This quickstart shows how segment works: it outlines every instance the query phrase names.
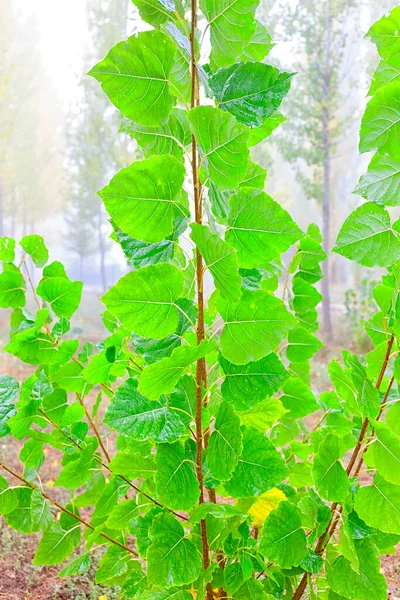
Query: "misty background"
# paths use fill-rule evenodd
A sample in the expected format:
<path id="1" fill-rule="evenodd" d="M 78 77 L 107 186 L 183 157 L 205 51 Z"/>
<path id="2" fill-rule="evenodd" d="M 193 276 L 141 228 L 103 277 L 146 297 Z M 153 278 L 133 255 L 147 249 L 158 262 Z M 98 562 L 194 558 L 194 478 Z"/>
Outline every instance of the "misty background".
<path id="1" fill-rule="evenodd" d="M 61 260 L 66 266 L 70 277 L 84 280 L 86 294 L 94 297 L 118 280 L 129 268 L 119 246 L 110 239 L 111 229 L 101 201 L 96 194 L 119 169 L 142 157 L 140 151 L 126 135 L 118 133 L 120 119 L 97 83 L 85 74 L 114 44 L 132 34 L 148 27 L 140 21 L 136 7 L 129 0 L 70 0 L 66 3 L 44 0 L 28 3 L 21 0 L 0 0 L 0 234 L 18 238 L 31 232 L 44 236 L 52 260 Z M 254 159 L 268 170 L 266 191 L 286 208 L 304 230 L 310 222 L 317 222 L 324 234 L 326 250 L 332 249 L 340 224 L 362 200 L 351 193 L 371 157 L 358 154 L 358 132 L 372 75 L 378 61 L 376 49 L 364 36 L 372 23 L 396 5 L 397 1 L 351 0 L 262 0 L 256 17 L 266 25 L 275 43 L 266 61 L 295 74 L 291 90 L 281 109 L 287 120 L 266 141 L 254 148 Z M 333 253 L 325 264 L 323 326 L 326 338 L 331 337 L 338 315 L 346 314 L 350 321 L 368 307 L 370 282 L 378 273 L 369 272 Z"/>

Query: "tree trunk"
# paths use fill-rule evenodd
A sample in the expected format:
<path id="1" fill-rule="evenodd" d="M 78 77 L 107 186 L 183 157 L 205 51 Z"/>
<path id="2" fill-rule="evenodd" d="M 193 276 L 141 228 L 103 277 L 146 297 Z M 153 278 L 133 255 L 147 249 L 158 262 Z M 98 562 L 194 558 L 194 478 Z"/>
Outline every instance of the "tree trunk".
<path id="1" fill-rule="evenodd" d="M 323 130 L 324 160 L 323 170 L 324 180 L 322 219 L 322 225 L 323 245 L 324 249 L 327 254 L 327 258 L 323 264 L 323 271 L 324 277 L 322 281 L 322 288 L 323 300 L 322 304 L 323 318 L 323 331 L 327 341 L 332 341 L 333 337 L 331 318 L 330 287 L 330 225 L 331 191 L 330 179 L 331 175 L 331 156 L 329 123 L 330 119 L 329 106 L 331 87 L 330 83 L 331 73 L 330 59 L 331 47 L 331 25 L 330 0 L 327 0 L 326 29 L 326 50 L 324 80 L 323 82 L 324 100 L 322 111 Z"/>
<path id="2" fill-rule="evenodd" d="M 102 233 L 102 216 L 101 205 L 99 202 L 98 217 L 98 237 L 100 257 L 100 267 L 101 281 L 103 293 L 105 293 L 107 289 L 106 273 L 105 264 L 105 246 Z"/>

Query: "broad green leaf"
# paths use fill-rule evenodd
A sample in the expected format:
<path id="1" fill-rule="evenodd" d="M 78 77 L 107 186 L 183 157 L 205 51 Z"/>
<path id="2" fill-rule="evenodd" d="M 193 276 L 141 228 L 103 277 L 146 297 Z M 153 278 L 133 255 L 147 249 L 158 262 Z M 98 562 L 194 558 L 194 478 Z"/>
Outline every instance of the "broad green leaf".
<path id="1" fill-rule="evenodd" d="M 174 259 L 175 243 L 172 239 L 165 239 L 160 242 L 150 243 L 135 239 L 118 229 L 115 231 L 115 235 L 128 261 L 128 263 L 136 268 L 164 262 L 170 262 Z"/>
<path id="2" fill-rule="evenodd" d="M 183 165 L 174 156 L 163 155 L 136 162 L 118 172 L 107 185 L 99 193 L 112 220 L 126 233 L 136 239 L 148 242 L 159 242 L 168 236 L 173 232 L 174 219 L 178 213 L 185 215 L 185 206 L 182 202 L 182 189 L 185 173 Z"/>
<path id="3" fill-rule="evenodd" d="M 81 575 L 87 572 L 90 568 L 91 563 L 90 560 L 90 552 L 86 552 L 75 557 L 65 565 L 61 571 L 58 574 L 59 577 L 68 577 L 72 576 Z"/>
<path id="4" fill-rule="evenodd" d="M 180 417 L 178 412 L 168 406 L 165 398 L 152 402 L 140 394 L 137 388 L 137 383 L 129 378 L 125 383 L 116 390 L 112 399 L 107 408 L 104 418 L 104 423 L 126 437 L 140 441 L 151 439 L 160 442 L 173 442 L 180 438 L 185 431 L 185 426 Z"/>
<path id="5" fill-rule="evenodd" d="M 96 583 L 108 585 L 117 585 L 123 582 L 128 574 L 129 564 L 133 559 L 132 555 L 122 548 L 115 545 L 110 545 L 107 550 L 100 559 L 98 568 L 96 572 L 95 579 Z"/>
<path id="6" fill-rule="evenodd" d="M 211 44 L 212 48 L 210 58 L 211 65 L 213 69 L 220 67 L 228 66 L 236 61 L 240 57 L 252 40 L 256 30 L 256 22 L 254 14 L 258 4 L 258 0 L 200 0 L 200 8 L 210 25 L 211 37 Z"/>
<path id="7" fill-rule="evenodd" d="M 31 235 L 27 235 L 21 239 L 20 244 L 24 251 L 29 255 L 30 255 L 34 263 L 38 267 L 42 267 L 48 262 L 49 254 L 42 237 L 34 234 Z"/>
<path id="8" fill-rule="evenodd" d="M 380 400 L 379 393 L 370 380 L 368 379 L 366 370 L 361 364 L 358 358 L 353 354 L 347 351 L 344 355 L 344 359 L 347 366 L 351 369 L 350 374 L 353 385 L 357 393 L 356 400 L 356 404 L 362 416 L 373 419 L 377 417 L 380 411 Z M 354 406 L 350 406 L 353 410 L 357 410 Z"/>
<path id="9" fill-rule="evenodd" d="M 7 404 L 14 402 L 18 395 L 19 391 L 19 385 L 17 381 L 12 377 L 8 375 L 0 375 L 0 405 Z"/>
<path id="10" fill-rule="evenodd" d="M 359 559 L 360 570 L 358 574 L 352 569 L 349 561 L 341 555 L 332 563 L 327 563 L 327 580 L 333 591 L 351 600 L 387 600 L 387 587 L 384 575 L 380 571 L 380 562 L 376 555 L 377 549 L 371 540 L 355 540 L 356 551 Z"/>
<path id="11" fill-rule="evenodd" d="M 277 113 L 267 118 L 262 125 L 256 128 L 252 128 L 249 133 L 249 140 L 248 144 L 250 148 L 251 147 L 256 145 L 271 135 L 276 128 L 286 120 L 284 116 L 278 113 Z"/>
<path id="12" fill-rule="evenodd" d="M 362 176 L 353 193 L 359 194 L 367 200 L 388 206 L 397 206 L 400 202 L 400 156 L 392 156 L 384 154 L 376 153 L 369 164 L 368 171 Z"/>
<path id="13" fill-rule="evenodd" d="M 391 226 L 389 214 L 384 207 L 371 202 L 367 202 L 352 212 L 343 224 L 336 241 L 336 245 L 333 251 L 349 259 L 366 266 L 389 266 L 395 263 L 400 257 L 400 243 L 397 230 Z"/>
<path id="14" fill-rule="evenodd" d="M 220 297 L 217 301 L 218 310 L 225 322 L 220 341 L 222 353 L 225 358 L 235 364 L 244 364 L 259 360 L 274 351 L 280 343 L 286 336 L 288 331 L 295 325 L 295 319 L 287 310 L 283 302 L 277 298 L 261 290 L 253 291 L 244 290 L 241 299 L 238 303 L 229 303 Z"/>
<path id="15" fill-rule="evenodd" d="M 270 261 L 288 250 L 290 246 L 300 239 L 303 234 L 287 212 L 267 194 L 260 189 L 243 187 L 232 196 L 229 203 L 228 226 L 225 236 L 225 241 L 237 250 L 240 267 L 249 268 L 264 266 Z"/>
<path id="16" fill-rule="evenodd" d="M 16 502 L 16 507 L 9 512 L 2 513 L 8 526 L 22 533 L 27 534 L 32 533 L 33 529 L 31 506 L 32 489 L 27 487 L 17 487 L 12 490 L 13 497 L 11 500 L 12 505 Z M 9 496 L 6 500 L 10 501 Z"/>
<path id="17" fill-rule="evenodd" d="M 9 237 L 4 236 L 0 238 L 0 260 L 6 263 L 12 263 L 15 258 L 15 246 L 16 244 L 14 239 Z"/>
<path id="18" fill-rule="evenodd" d="M 376 438 L 372 446 L 372 454 L 374 464 L 379 474 L 387 481 L 393 484 L 400 485 L 400 437 L 393 433 L 390 429 L 387 424 L 375 421 L 374 426 Z"/>
<path id="19" fill-rule="evenodd" d="M 241 293 L 241 278 L 238 271 L 238 263 L 235 249 L 220 238 L 219 234 L 213 234 L 208 227 L 194 223 L 191 225 L 192 231 L 190 237 L 193 239 L 213 277 L 215 286 L 227 300 L 235 301 L 239 300 Z"/>
<path id="20" fill-rule="evenodd" d="M 32 493 L 31 498 L 31 503 L 30 507 L 31 511 L 32 527 L 33 531 L 41 531 L 47 528 L 53 521 L 53 517 L 48 503 L 43 496 L 39 489 L 35 489 Z"/>
<path id="21" fill-rule="evenodd" d="M 400 11 L 399 7 L 395 7 L 389 14 L 384 16 L 379 20 L 373 24 L 367 34 L 376 45 L 380 55 L 385 58 L 395 57 L 400 54 L 400 41 L 398 33 L 400 25 Z"/>
<path id="22" fill-rule="evenodd" d="M 293 418 L 302 418 L 314 412 L 320 408 L 314 395 L 307 384 L 297 377 L 291 377 L 285 381 L 282 386 L 283 394 L 280 399 L 284 407 L 289 410 Z"/>
<path id="23" fill-rule="evenodd" d="M 213 342 L 203 341 L 199 346 L 191 346 L 185 345 L 174 349 L 170 357 L 167 357 L 145 368 L 142 372 L 139 379 L 139 391 L 151 400 L 155 400 L 163 394 L 168 394 L 174 390 L 178 382 L 192 364 L 215 350 L 215 346 Z"/>
<path id="24" fill-rule="evenodd" d="M 175 3 L 171 0 L 133 0 L 133 2 L 138 8 L 141 19 L 155 27 L 165 24 L 169 19 L 174 18 L 174 15 L 170 12 L 175 10 Z"/>
<path id="25" fill-rule="evenodd" d="M 292 289 L 293 293 L 292 306 L 295 312 L 300 314 L 308 312 L 311 308 L 315 308 L 323 299 L 322 295 L 315 289 L 315 287 L 301 277 L 297 275 L 293 278 Z"/>
<path id="26" fill-rule="evenodd" d="M 120 131 L 126 133 L 138 142 L 146 158 L 156 155 L 169 154 L 182 161 L 186 147 L 190 144 L 191 140 L 190 130 L 185 111 L 178 109 L 173 109 L 166 124 L 157 127 L 145 126 L 130 120 L 124 119 L 121 126 Z"/>
<path id="27" fill-rule="evenodd" d="M 127 41 L 120 42 L 110 50 L 105 59 L 92 68 L 89 74 L 100 82 L 103 90 L 115 106 L 127 117 L 143 125 L 157 126 L 167 121 L 173 105 L 173 98 L 170 93 L 169 80 L 174 61 L 176 51 L 173 43 L 166 34 L 156 31 L 148 31 L 129 37 Z"/>
<path id="28" fill-rule="evenodd" d="M 307 553 L 306 540 L 306 535 L 302 526 L 301 515 L 295 505 L 285 500 L 279 503 L 278 507 L 271 512 L 265 521 L 260 541 L 260 551 L 265 558 L 277 564 L 283 568 L 289 568 L 294 566 L 298 566 Z"/>
<path id="29" fill-rule="evenodd" d="M 60 524 L 54 521 L 44 532 L 33 561 L 33 564 L 43 566 L 47 566 L 59 564 L 69 557 L 77 544 L 74 538 L 74 530 L 64 530 Z M 80 529 L 80 523 L 76 521 L 75 529 Z"/>
<path id="30" fill-rule="evenodd" d="M 236 508 L 229 504 L 219 503 L 205 502 L 200 504 L 192 511 L 190 519 L 190 523 L 197 523 L 204 519 L 209 515 L 211 515 L 218 519 L 224 519 L 231 518 L 239 516 L 243 518 L 247 518 L 247 515 L 242 513 Z"/>
<path id="31" fill-rule="evenodd" d="M 242 423 L 247 426 L 252 426 L 258 429 L 263 433 L 272 427 L 272 425 L 282 417 L 287 411 L 282 404 L 281 400 L 273 398 L 267 398 L 251 408 L 240 411 L 240 419 Z"/>
<path id="32" fill-rule="evenodd" d="M 19 501 L 18 492 L 11 487 L 9 487 L 7 480 L 2 476 L 0 474 L 0 514 L 4 515 L 13 511 L 17 508 Z"/>
<path id="33" fill-rule="evenodd" d="M 201 152 L 202 162 L 211 181 L 220 187 L 230 190 L 238 186 L 246 173 L 249 154 L 247 146 L 248 133 L 246 127 L 236 121 L 233 116 L 219 109 L 209 106 L 201 106 L 193 109 L 187 114 L 194 135 Z"/>
<path id="34" fill-rule="evenodd" d="M 243 61 L 262 61 L 265 57 L 275 45 L 272 41 L 271 36 L 263 25 L 258 21 L 256 21 L 256 28 L 249 44 L 245 48 L 243 54 L 240 58 Z"/>
<path id="35" fill-rule="evenodd" d="M 127 367 L 129 366 L 129 360 L 122 352 L 116 351 L 116 355 L 114 360 L 109 360 L 107 350 L 104 350 L 98 354 L 92 357 L 88 365 L 82 370 L 81 375 L 82 379 L 87 383 L 96 384 L 102 383 L 119 376 L 123 376 Z"/>
<path id="36" fill-rule="evenodd" d="M 261 126 L 278 108 L 289 90 L 292 74 L 281 72 L 275 67 L 261 63 L 247 62 L 248 63 L 239 62 L 225 69 L 220 69 L 210 79 L 210 86 L 213 91 L 218 102 L 218 107 L 234 115 L 238 121 L 248 126 L 254 127 Z"/>
<path id="37" fill-rule="evenodd" d="M 141 509 L 141 507 L 138 503 L 136 498 L 130 498 L 118 503 L 113 510 L 107 521 L 107 527 L 114 528 L 118 529 L 130 527 L 132 520 L 137 516 Z"/>
<path id="38" fill-rule="evenodd" d="M 43 442 L 32 439 L 26 441 L 20 452 L 20 461 L 24 463 L 26 468 L 34 468 L 39 469 L 43 462 L 45 457 L 43 451 Z"/>
<path id="39" fill-rule="evenodd" d="M 400 79 L 400 53 L 399 55 L 388 59 L 387 60 L 383 59 L 380 61 L 374 73 L 372 81 L 367 95 L 372 96 L 381 88 L 387 84 Z"/>
<path id="40" fill-rule="evenodd" d="M 359 148 L 361 153 L 371 151 L 378 149 L 382 152 L 387 152 L 395 154 L 398 149 L 398 141 L 400 134 L 400 81 L 394 81 L 379 89 L 374 96 L 368 103 L 361 122 L 360 139 L 360 143 Z"/>
<path id="41" fill-rule="evenodd" d="M 360 518 L 369 526 L 377 529 L 386 533 L 391 533 L 400 534 L 400 486 L 387 482 L 378 474 L 376 474 L 372 485 L 362 487 L 356 492 L 354 507 Z"/>
<path id="42" fill-rule="evenodd" d="M 57 370 L 52 376 L 52 380 L 59 385 L 59 386 L 67 391 L 82 394 L 85 387 L 86 383 L 82 376 L 83 367 L 77 362 L 69 362 Z"/>
<path id="43" fill-rule="evenodd" d="M 240 455 L 242 451 L 242 435 L 240 427 L 240 419 L 235 412 L 231 404 L 224 402 L 219 407 L 214 427 L 208 443 L 207 456 L 207 462 L 213 476 L 220 481 L 226 481 L 230 476 L 237 464 Z"/>
<path id="44" fill-rule="evenodd" d="M 400 437 L 400 402 L 395 402 L 397 403 L 392 404 L 388 411 L 386 415 L 386 422 L 394 434 Z M 0 379 L 1 382 L 1 376 Z M 1 398 L 1 392 L 0 395 Z"/>
<path id="45" fill-rule="evenodd" d="M 114 456 L 109 464 L 111 470 L 114 474 L 126 477 L 132 480 L 138 478 L 145 479 L 152 479 L 155 473 L 156 469 L 154 458 L 153 456 L 144 457 L 138 452 L 127 451 L 129 452 L 119 452 Z"/>
<path id="46" fill-rule="evenodd" d="M 0 308 L 19 308 L 25 306 L 26 302 L 25 291 L 26 293 L 26 288 L 24 279 L 19 269 L 13 265 L 6 263 L 3 271 L 0 275 Z"/>
<path id="47" fill-rule="evenodd" d="M 21 360 L 30 364 L 63 364 L 68 361 L 75 352 L 79 344 L 78 340 L 69 340 L 61 344 L 57 345 L 46 335 L 42 333 L 37 333 L 33 327 L 22 331 L 14 335 L 10 342 L 2 349 L 20 358 Z"/>
<path id="48" fill-rule="evenodd" d="M 339 362 L 335 359 L 332 359 L 328 365 L 328 370 L 330 378 L 339 396 L 348 403 L 353 406 L 355 401 L 355 392 L 354 385 L 350 376 L 343 368 Z"/>
<path id="49" fill-rule="evenodd" d="M 168 589 L 160 590 L 155 590 L 147 592 L 145 591 L 140 593 L 136 596 L 136 600 L 193 600 L 193 597 L 190 592 L 180 589 L 173 587 L 174 588 L 169 587 Z"/>
<path id="50" fill-rule="evenodd" d="M 201 555 L 190 540 L 184 537 L 184 530 L 181 524 L 170 513 L 161 513 L 155 517 L 149 533 L 152 542 L 147 551 L 148 577 L 149 582 L 159 586 L 187 585 L 197 579 L 202 568 Z M 172 594 L 168 598 L 185 598 L 182 596 Z M 166 595 L 159 598 L 167 598 Z"/>
<path id="51" fill-rule="evenodd" d="M 38 295 L 44 300 L 50 304 L 54 313 L 59 317 L 71 318 L 78 308 L 81 300 L 83 283 L 78 281 L 71 281 L 65 277 L 43 277 L 36 290 Z"/>
<path id="52" fill-rule="evenodd" d="M 243 433 L 243 450 L 236 467 L 230 480 L 225 485 L 227 492 L 236 498 L 244 498 L 261 494 L 271 489 L 286 478 L 288 473 L 288 469 L 283 459 L 269 439 L 256 429 L 252 427 L 245 427 Z"/>
<path id="53" fill-rule="evenodd" d="M 92 469 L 98 465 L 94 458 L 94 454 L 97 444 L 97 439 L 95 442 L 87 445 L 82 451 L 78 451 L 78 455 L 76 459 L 67 463 L 57 478 L 54 484 L 55 486 L 64 487 L 68 489 L 76 489 L 83 485 L 88 480 L 92 473 Z"/>
<path id="54" fill-rule="evenodd" d="M 157 492 L 160 502 L 169 508 L 175 510 L 189 510 L 197 503 L 199 496 L 199 489 L 194 466 L 192 459 L 185 451 L 185 447 L 178 441 L 173 444 L 162 444 L 157 446 L 156 463 L 157 463 L 156 482 Z"/>
<path id="55" fill-rule="evenodd" d="M 123 324 L 139 335 L 161 339 L 174 332 L 178 324 L 178 312 L 176 302 L 183 290 L 183 276 L 181 271 L 175 266 L 168 264 L 162 264 L 148 266 L 127 274 L 120 279 L 102 298 L 107 310 L 117 317 Z"/>
<path id="56" fill-rule="evenodd" d="M 319 445 L 313 461 L 313 469 L 312 473 L 318 493 L 327 500 L 339 502 L 344 500 L 349 491 L 350 483 L 348 476 L 340 460 L 342 453 L 340 438 L 334 433 L 327 433 Z"/>
<path id="57" fill-rule="evenodd" d="M 288 377 L 288 373 L 284 366 L 275 353 L 271 353 L 260 360 L 255 362 L 250 362 L 245 365 L 237 365 L 230 362 L 220 355 L 219 361 L 224 373 L 225 377 L 221 387 L 223 397 L 228 401 L 233 403 L 236 408 L 240 411 L 252 407 L 277 391 Z"/>
<path id="58" fill-rule="evenodd" d="M 288 338 L 289 343 L 286 352 L 287 359 L 293 362 L 301 362 L 305 360 L 310 360 L 324 345 L 318 338 L 307 332 L 304 328 L 297 327 L 289 331 Z"/>

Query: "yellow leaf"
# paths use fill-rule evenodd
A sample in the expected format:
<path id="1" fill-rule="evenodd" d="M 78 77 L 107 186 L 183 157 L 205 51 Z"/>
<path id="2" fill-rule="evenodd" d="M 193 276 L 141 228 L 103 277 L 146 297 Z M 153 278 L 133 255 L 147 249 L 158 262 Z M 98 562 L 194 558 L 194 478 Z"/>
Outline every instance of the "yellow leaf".
<path id="1" fill-rule="evenodd" d="M 258 526 L 262 525 L 272 510 L 274 510 L 278 506 L 281 501 L 286 499 L 286 495 L 282 491 L 277 488 L 273 488 L 259 496 L 256 501 L 251 507 L 248 512 L 254 517 L 253 525 Z"/>
<path id="2" fill-rule="evenodd" d="M 103 595 L 99 597 L 98 600 L 107 600 L 107 597 Z"/>

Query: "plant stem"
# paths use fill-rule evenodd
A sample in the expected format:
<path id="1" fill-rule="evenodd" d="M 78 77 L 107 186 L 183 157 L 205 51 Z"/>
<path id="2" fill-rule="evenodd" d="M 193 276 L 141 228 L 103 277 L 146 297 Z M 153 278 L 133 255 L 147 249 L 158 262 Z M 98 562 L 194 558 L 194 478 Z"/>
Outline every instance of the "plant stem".
<path id="1" fill-rule="evenodd" d="M 93 430 L 105 457 L 108 463 L 111 461 L 109 454 L 104 444 L 99 431 L 98 431 L 97 427 L 94 422 L 89 413 L 81 395 L 77 393 L 77 397 L 79 401 L 85 412 L 86 417 L 89 423 Z"/>
<path id="2" fill-rule="evenodd" d="M 202 386 L 206 378 L 205 359 L 199 359 L 196 364 L 196 474 L 200 492 L 199 503 L 204 503 L 204 484 L 202 467 L 203 447 L 202 414 L 203 401 L 202 396 Z M 197 73 L 195 46 L 195 38 L 197 23 L 197 0 L 191 0 L 191 31 L 190 38 L 191 60 L 191 109 L 199 104 L 199 87 Z M 203 259 L 201 253 L 196 248 L 196 277 L 198 310 L 197 333 L 197 344 L 199 345 L 205 338 L 204 312 L 203 267 Z M 191 158 L 192 168 L 195 220 L 196 224 L 202 224 L 202 205 L 200 183 L 198 173 L 198 154 L 195 136 L 192 134 L 192 154 Z M 204 571 L 210 566 L 210 556 L 206 522 L 203 518 L 200 522 L 202 545 L 202 555 Z M 206 599 L 213 600 L 213 595 L 211 584 L 207 584 Z"/>
<path id="3" fill-rule="evenodd" d="M 316 554 L 322 554 L 327 544 L 334 533 L 339 522 L 342 509 L 340 508 L 337 515 L 334 516 L 338 506 L 338 502 L 334 502 L 331 507 L 331 518 L 326 529 L 322 535 L 318 540 L 315 550 Z M 361 431 L 349 462 L 346 469 L 346 472 L 349 476 L 358 457 L 370 422 L 366 417 L 363 422 Z M 375 385 L 375 389 L 379 390 L 389 361 L 394 339 L 393 334 L 388 340 L 386 353 Z M 308 576 L 305 572 L 294 594 L 292 600 L 300 600 L 308 584 Z M 384 405 L 392 387 L 394 378 L 391 378 L 382 403 Z M 354 475 L 358 475 L 362 465 L 364 451 L 361 456 Z M 381 416 L 382 409 L 378 418 Z"/>
<path id="4" fill-rule="evenodd" d="M 15 472 L 4 464 L 0 463 L 0 467 L 17 479 L 33 490 L 38 490 L 42 494 L 43 498 L 47 500 L 61 511 L 70 516 L 74 518 L 87 528 L 95 532 L 95 527 L 76 514 L 57 502 L 56 500 L 49 496 L 47 494 Z M 98 534 L 108 541 L 122 548 L 134 556 L 138 558 L 138 554 L 133 550 L 124 544 L 113 538 L 107 534 L 102 532 Z"/>

